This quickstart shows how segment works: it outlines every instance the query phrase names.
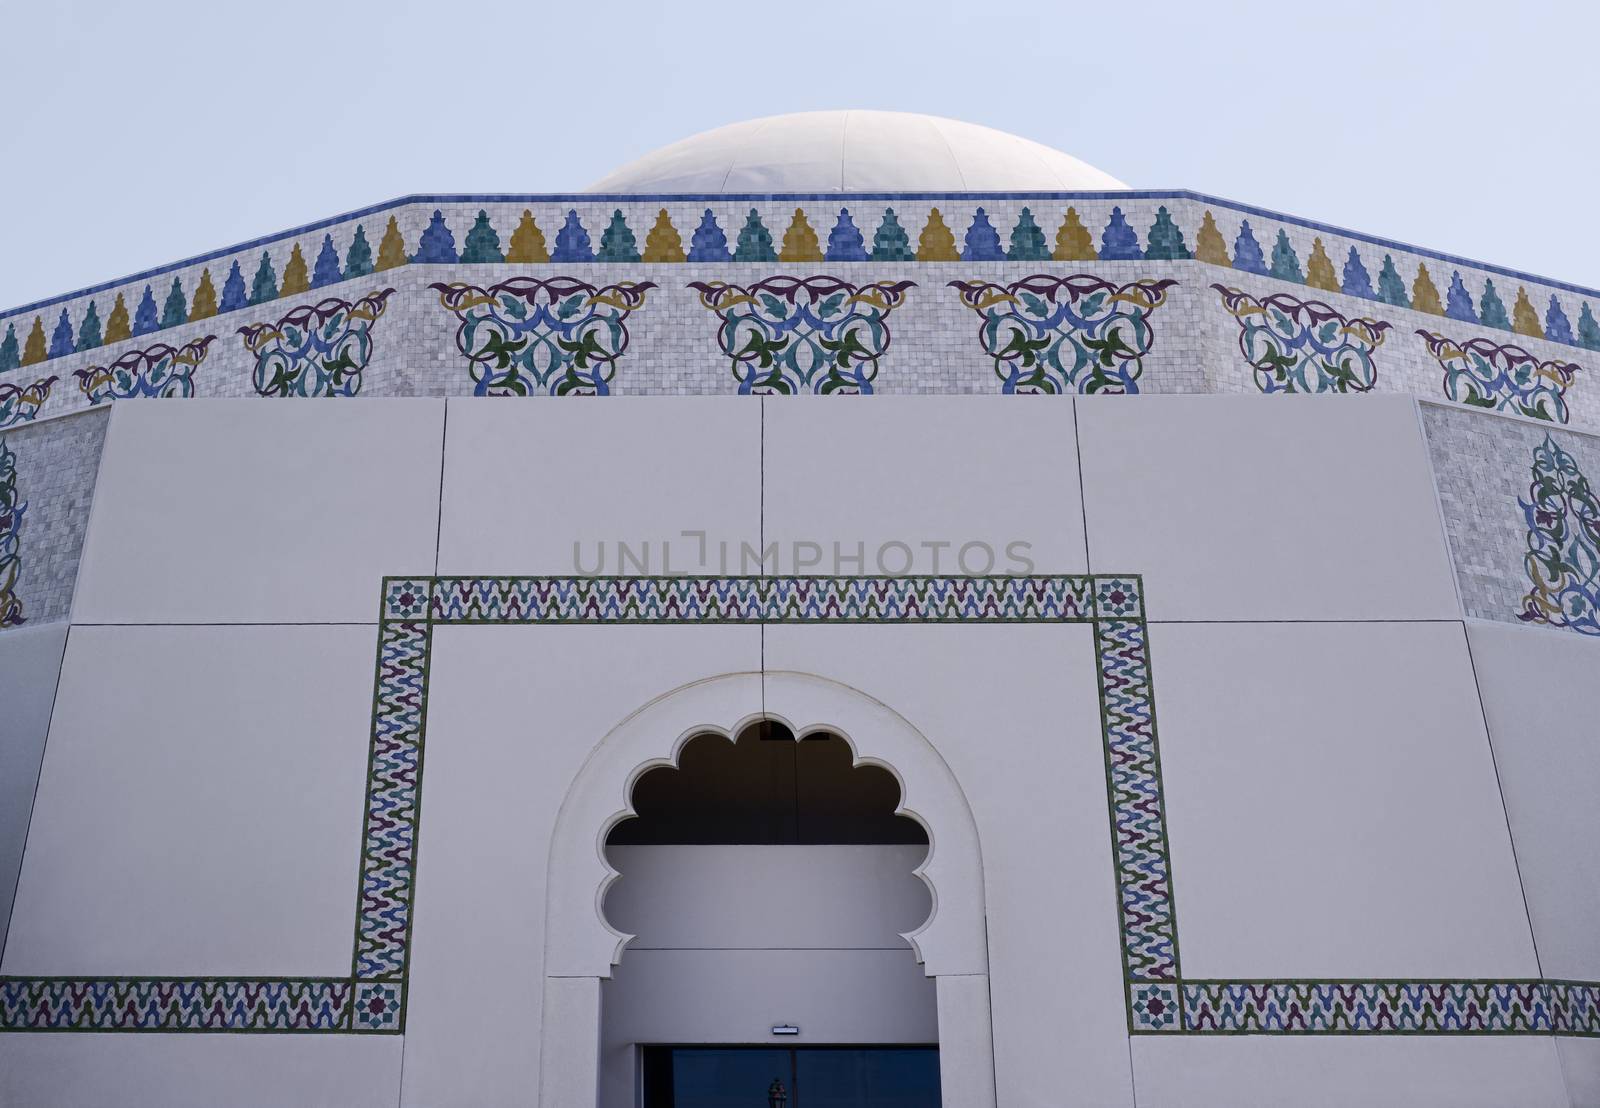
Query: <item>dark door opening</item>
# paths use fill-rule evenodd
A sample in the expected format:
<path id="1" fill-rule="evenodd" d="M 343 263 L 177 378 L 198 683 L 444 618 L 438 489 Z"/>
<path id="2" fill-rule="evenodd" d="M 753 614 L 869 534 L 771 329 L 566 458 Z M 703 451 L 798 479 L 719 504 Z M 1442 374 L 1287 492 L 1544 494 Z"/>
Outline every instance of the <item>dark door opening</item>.
<path id="1" fill-rule="evenodd" d="M 651 1046 L 643 1047 L 643 1108 L 940 1108 L 940 1089 L 937 1045 L 904 1046 L 811 1046 L 788 1048 L 749 1046 L 706 1047 Z"/>

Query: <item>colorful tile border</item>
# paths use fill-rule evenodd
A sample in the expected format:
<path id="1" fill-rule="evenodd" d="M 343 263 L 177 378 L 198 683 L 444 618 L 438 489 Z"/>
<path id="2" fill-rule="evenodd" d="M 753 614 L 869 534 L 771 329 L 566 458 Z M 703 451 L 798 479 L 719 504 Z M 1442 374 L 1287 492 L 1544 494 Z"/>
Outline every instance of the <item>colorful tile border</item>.
<path id="1" fill-rule="evenodd" d="M 1196 1033 L 1245 1034 L 1360 1034 L 1520 1033 L 1600 1036 L 1600 983 L 1529 979 L 1525 980 L 1452 980 L 1362 981 L 1358 980 L 1236 981 L 1195 980 L 1182 982 L 1185 1030 Z"/>
<path id="2" fill-rule="evenodd" d="M 383 582 L 353 956 L 349 978 L 0 978 L 0 1031 L 242 1032 L 396 1034 L 404 1032 L 432 631 L 437 625 L 524 624 L 1082 623 L 1093 626 L 1129 1032 L 1136 1034 L 1551 1034 L 1600 1037 L 1600 983 L 1553 980 L 1187 980 L 1182 978 L 1142 582 L 1136 574 L 1010 577 L 388 577 Z"/>
<path id="3" fill-rule="evenodd" d="M 577 263 L 878 262 L 1150 260 L 1205 263 L 1536 338 L 1579 349 L 1600 350 L 1599 291 L 1186 190 L 1119 192 L 760 194 L 511 194 L 408 196 L 0 312 L 0 373 L 415 264 L 444 265 Z M 894 211 L 930 201 L 937 204 L 919 228 Z M 765 205 L 769 219 L 788 218 L 787 230 L 766 226 L 752 203 Z M 998 209 L 1030 204 L 997 225 Z M 459 249 L 451 218 L 465 232 Z M 832 219 L 825 245 L 817 231 Z M 642 253 L 637 239 L 649 221 Z"/>
<path id="4" fill-rule="evenodd" d="M 283 978 L 230 979 L 214 978 L 47 978 L 0 978 L 0 1030 L 55 1030 L 176 1032 L 239 1031 L 335 1031 L 349 1029 L 351 982 L 343 979 Z"/>

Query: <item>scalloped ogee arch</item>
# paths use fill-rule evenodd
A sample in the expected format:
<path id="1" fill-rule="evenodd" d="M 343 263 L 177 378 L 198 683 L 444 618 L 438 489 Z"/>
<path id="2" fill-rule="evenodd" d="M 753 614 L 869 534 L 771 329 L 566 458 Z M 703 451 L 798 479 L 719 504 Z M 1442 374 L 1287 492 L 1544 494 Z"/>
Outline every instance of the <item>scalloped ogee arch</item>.
<path id="1" fill-rule="evenodd" d="M 607 889 L 620 875 L 605 857 L 605 839 L 616 824 L 634 814 L 630 796 L 639 777 L 652 769 L 678 765 L 683 747 L 694 737 L 712 733 L 729 739 L 762 718 L 780 721 L 798 737 L 822 731 L 840 735 L 850 745 L 853 766 L 872 765 L 892 773 L 900 788 L 898 814 L 916 820 L 929 836 L 928 854 L 914 872 L 930 891 L 930 914 L 919 927 L 903 935 L 928 976 L 987 974 L 982 858 L 975 822 L 954 774 L 927 738 L 900 714 L 864 692 L 813 674 L 786 672 L 730 674 L 697 682 L 663 694 L 626 718 L 599 742 L 575 777 L 561 806 L 551 843 L 546 898 L 546 977 L 609 977 L 632 936 L 611 927 L 602 910 Z"/>

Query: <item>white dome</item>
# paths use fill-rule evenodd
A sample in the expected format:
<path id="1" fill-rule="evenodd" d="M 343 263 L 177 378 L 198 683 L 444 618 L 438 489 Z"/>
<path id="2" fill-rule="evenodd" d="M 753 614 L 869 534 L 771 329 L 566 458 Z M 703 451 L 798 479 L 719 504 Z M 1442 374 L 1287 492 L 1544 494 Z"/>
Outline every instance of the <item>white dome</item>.
<path id="1" fill-rule="evenodd" d="M 655 150 L 593 183 L 587 191 L 614 193 L 741 193 L 1037 191 L 1124 190 L 1128 185 L 1065 153 L 1005 132 L 946 118 L 899 112 L 852 110 L 804 112 L 749 120 L 710 130 Z"/>

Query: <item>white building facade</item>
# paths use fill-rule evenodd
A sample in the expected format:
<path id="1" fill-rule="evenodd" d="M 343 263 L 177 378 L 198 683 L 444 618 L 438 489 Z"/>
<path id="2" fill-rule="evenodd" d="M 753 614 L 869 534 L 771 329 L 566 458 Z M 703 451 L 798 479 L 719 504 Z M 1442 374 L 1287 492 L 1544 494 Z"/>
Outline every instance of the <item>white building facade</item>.
<path id="1" fill-rule="evenodd" d="M 965 124 L 885 113 L 818 113 L 743 124 L 668 147 L 572 196 L 412 197 L 0 315 L 0 567 L 0 1104 L 643 1105 L 881 1105 L 1600 1104 L 1600 808 L 1600 510 L 1599 293 L 1186 192 L 1136 191 L 1064 154 Z"/>

